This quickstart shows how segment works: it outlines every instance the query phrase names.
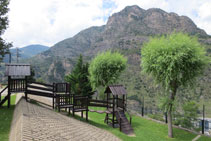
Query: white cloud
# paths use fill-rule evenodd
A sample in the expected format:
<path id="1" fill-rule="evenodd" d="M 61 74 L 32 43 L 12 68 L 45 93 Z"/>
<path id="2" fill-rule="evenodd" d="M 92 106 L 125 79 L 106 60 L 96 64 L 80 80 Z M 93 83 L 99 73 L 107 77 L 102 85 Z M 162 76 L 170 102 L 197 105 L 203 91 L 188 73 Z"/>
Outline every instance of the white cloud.
<path id="1" fill-rule="evenodd" d="M 191 18 L 195 22 L 197 26 L 205 30 L 209 34 L 211 34 L 211 0 L 168 0 L 11 0 L 10 4 L 9 21 L 10 19 L 9 27 L 4 34 L 4 38 L 9 42 L 13 42 L 14 46 L 18 46 L 22 47 L 26 45 L 33 44 L 41 44 L 51 46 L 56 43 L 62 40 L 73 36 L 82 30 L 91 26 L 97 26 L 105 24 L 106 20 L 105 19 L 113 13 L 122 10 L 125 6 L 132 5 L 137 5 L 144 9 L 153 8 L 155 7 L 160 8 L 168 12 L 174 12 L 180 15 L 185 15 Z M 107 5 L 104 7 L 105 3 Z"/>
<path id="2" fill-rule="evenodd" d="M 10 19 L 9 27 L 5 33 L 4 37 L 9 41 L 13 42 L 15 46 L 24 46 L 29 44 L 33 44 L 37 43 L 51 46 L 57 42 L 74 35 L 81 30 L 94 25 L 100 25 L 104 24 L 103 17 L 103 13 L 101 10 L 102 1 L 86 0 L 87 1 L 77 0 L 19 0 L 12 0 L 10 4 L 9 21 Z"/>

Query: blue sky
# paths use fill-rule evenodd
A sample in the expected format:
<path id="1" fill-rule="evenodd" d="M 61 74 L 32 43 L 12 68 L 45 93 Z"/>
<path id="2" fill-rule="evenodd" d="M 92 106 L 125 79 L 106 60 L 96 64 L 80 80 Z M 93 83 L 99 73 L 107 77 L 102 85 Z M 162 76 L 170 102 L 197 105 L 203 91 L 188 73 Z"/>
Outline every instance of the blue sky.
<path id="1" fill-rule="evenodd" d="M 204 29 L 207 33 L 211 35 L 211 0 L 11 0 L 9 5 L 10 9 L 8 14 L 10 22 L 9 27 L 6 31 L 3 37 L 8 41 L 13 43 L 14 47 L 21 47 L 32 44 L 41 44 L 49 46 L 52 46 L 56 43 L 62 40 L 73 36 L 82 30 L 87 28 L 91 26 L 98 26 L 106 24 L 108 17 L 117 12 L 121 11 L 125 7 L 131 5 L 137 5 L 143 9 L 156 8 L 160 8 L 168 12 L 174 12 L 181 16 L 184 15 L 190 17 L 198 27 Z"/>

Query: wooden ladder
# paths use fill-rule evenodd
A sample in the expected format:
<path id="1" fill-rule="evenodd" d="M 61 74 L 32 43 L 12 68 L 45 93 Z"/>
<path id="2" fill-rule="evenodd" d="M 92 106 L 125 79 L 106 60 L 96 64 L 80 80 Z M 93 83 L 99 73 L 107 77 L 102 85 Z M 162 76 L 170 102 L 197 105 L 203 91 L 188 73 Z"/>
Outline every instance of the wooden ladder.
<path id="1" fill-rule="evenodd" d="M 130 134 L 134 134 L 134 132 L 130 122 L 128 120 L 123 110 L 117 110 L 115 113 L 115 115 L 120 127 L 120 131 L 121 131 L 126 134 L 129 135 Z"/>

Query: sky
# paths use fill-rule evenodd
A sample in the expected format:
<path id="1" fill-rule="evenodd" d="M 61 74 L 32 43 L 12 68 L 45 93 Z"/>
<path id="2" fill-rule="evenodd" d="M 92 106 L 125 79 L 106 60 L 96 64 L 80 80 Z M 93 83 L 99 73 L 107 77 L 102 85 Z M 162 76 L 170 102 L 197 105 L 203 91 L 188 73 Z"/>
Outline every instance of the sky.
<path id="1" fill-rule="evenodd" d="M 50 47 L 58 42 L 68 38 L 72 37 L 82 30 L 92 26 L 100 26 L 106 24 L 108 17 L 115 13 L 120 11 L 127 6 L 133 5 L 137 5 L 142 8 L 146 10 L 150 8 L 160 8 L 167 12 L 173 12 L 179 15 L 184 15 L 190 17 L 198 27 L 205 30 L 207 34 L 211 35 L 211 0 L 10 0 L 9 6 L 10 10 L 8 13 L 9 21 L 9 25 L 3 36 L 4 39 L 9 42 L 12 42 L 14 47 L 22 47 L 33 44 L 38 44 L 45 45 Z"/>

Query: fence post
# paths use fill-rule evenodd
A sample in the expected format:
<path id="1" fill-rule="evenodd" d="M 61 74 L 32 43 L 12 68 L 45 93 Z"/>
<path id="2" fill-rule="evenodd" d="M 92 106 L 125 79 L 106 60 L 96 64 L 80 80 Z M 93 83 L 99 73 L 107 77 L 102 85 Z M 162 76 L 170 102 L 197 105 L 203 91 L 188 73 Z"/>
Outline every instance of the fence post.
<path id="1" fill-rule="evenodd" d="M 143 96 L 142 107 L 142 118 L 144 115 L 144 98 Z"/>
<path id="2" fill-rule="evenodd" d="M 142 118 L 144 115 L 144 107 L 142 105 Z"/>
<path id="3" fill-rule="evenodd" d="M 55 83 L 53 83 L 53 101 L 52 106 L 54 110 L 55 107 Z"/>
<path id="4" fill-rule="evenodd" d="M 121 125 L 122 121 L 121 116 L 120 119 L 120 131 L 122 131 L 122 129 Z"/>
<path id="5" fill-rule="evenodd" d="M 10 99 L 11 91 L 10 93 L 11 87 L 11 76 L 8 76 L 8 108 L 10 108 Z"/>
<path id="6" fill-rule="evenodd" d="M 25 76 L 25 98 L 27 102 L 28 100 L 28 91 L 27 93 L 28 90 L 27 85 L 28 83 L 27 76 Z"/>
<path id="7" fill-rule="evenodd" d="M 204 120 L 202 120 L 202 134 L 204 134 Z"/>
<path id="8" fill-rule="evenodd" d="M 205 105 L 203 105 L 203 114 L 202 127 L 202 134 L 204 134 L 204 129 L 205 119 L 204 121 L 205 117 Z"/>
<path id="9" fill-rule="evenodd" d="M 167 116 L 167 112 L 165 112 L 165 123 L 167 124 L 168 123 Z"/>

